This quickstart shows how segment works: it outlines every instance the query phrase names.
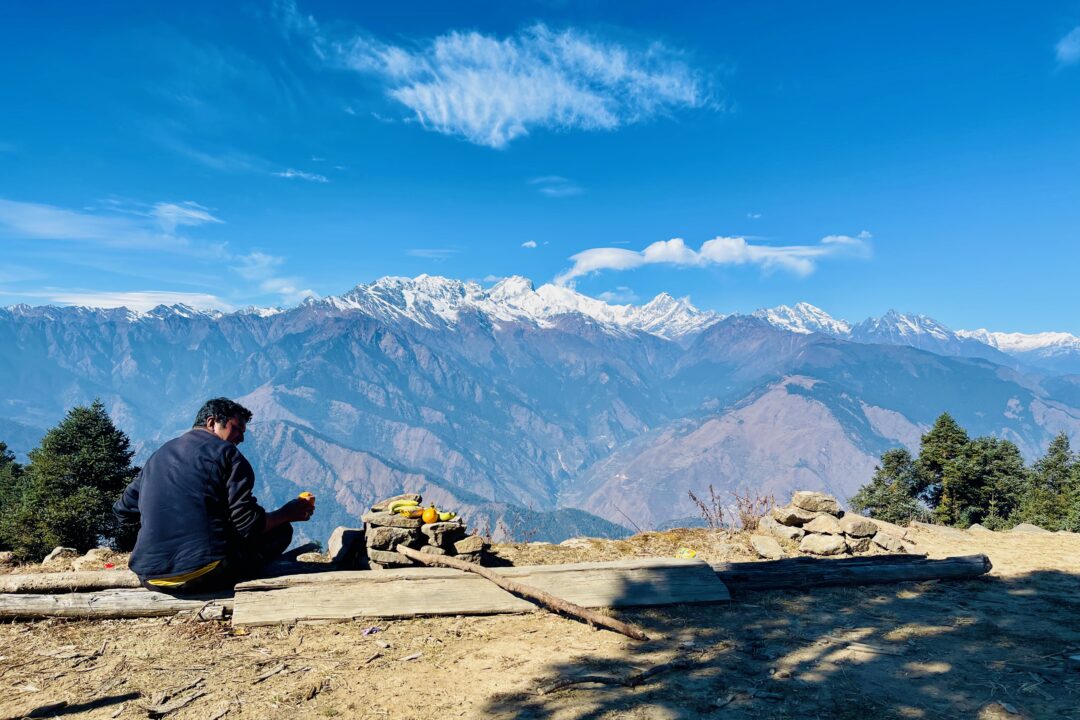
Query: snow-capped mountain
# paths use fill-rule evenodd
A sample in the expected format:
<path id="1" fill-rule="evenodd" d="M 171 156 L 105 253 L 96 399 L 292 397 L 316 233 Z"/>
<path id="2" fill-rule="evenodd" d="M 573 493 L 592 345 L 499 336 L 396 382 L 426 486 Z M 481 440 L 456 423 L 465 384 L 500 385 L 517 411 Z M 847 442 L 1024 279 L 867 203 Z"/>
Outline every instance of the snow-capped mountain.
<path id="1" fill-rule="evenodd" d="M 463 313 L 480 313 L 495 322 L 519 321 L 550 328 L 556 318 L 563 315 L 578 314 L 594 320 L 612 331 L 641 331 L 667 338 L 675 338 L 701 330 L 724 317 L 718 313 L 698 310 L 687 299 L 675 299 L 664 292 L 645 305 L 615 305 L 581 294 L 570 288 L 549 284 L 535 288 L 531 280 L 518 276 L 506 278 L 486 289 L 478 283 L 425 275 L 414 278 L 385 277 L 368 284 L 359 285 L 343 295 L 308 301 L 307 305 L 322 305 L 341 311 L 359 311 L 384 321 L 410 321 L 428 328 L 456 325 Z"/>
<path id="2" fill-rule="evenodd" d="M 793 306 L 781 305 L 774 308 L 760 309 L 754 312 L 753 316 L 764 320 L 775 327 L 802 334 L 819 333 L 840 337 L 845 337 L 850 334 L 851 329 L 850 324 L 843 320 L 837 320 L 821 309 L 806 302 L 800 302 Z"/>
<path id="3" fill-rule="evenodd" d="M 1020 333 L 992 332 L 983 328 L 975 331 L 959 330 L 956 335 L 996 348 L 1027 365 L 1052 372 L 1066 374 L 1080 374 L 1080 337 L 1064 332 L 1046 332 L 1030 334 Z"/>

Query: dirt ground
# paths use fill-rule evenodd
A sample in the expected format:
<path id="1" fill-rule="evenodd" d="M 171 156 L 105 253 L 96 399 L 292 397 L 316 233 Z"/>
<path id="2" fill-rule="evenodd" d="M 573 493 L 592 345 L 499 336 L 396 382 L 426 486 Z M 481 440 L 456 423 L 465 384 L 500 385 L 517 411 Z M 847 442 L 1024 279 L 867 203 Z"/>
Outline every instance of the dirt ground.
<path id="1" fill-rule="evenodd" d="M 339 718 L 659 719 L 676 718 L 1080 718 L 1080 669 L 1068 666 L 1067 656 L 1080 654 L 1080 535 L 992 533 L 917 529 L 909 532 L 916 549 L 933 557 L 987 553 L 995 567 L 982 579 L 744 594 L 726 605 L 684 606 L 619 613 L 621 618 L 640 624 L 655 639 L 643 643 L 546 613 L 516 616 L 460 617 L 234 630 L 224 623 L 166 620 L 17 622 L 0 625 L 0 718 L 43 717 L 146 718 L 148 706 L 165 695 L 205 693 L 165 717 L 172 719 Z M 693 547 L 704 560 L 748 560 L 745 536 L 700 530 L 645 534 L 626 541 L 583 541 L 574 546 L 498 546 L 499 553 L 519 564 L 672 555 L 681 546 Z M 593 674 L 617 680 L 672 660 L 681 664 L 631 687 L 618 684 L 577 684 L 545 694 L 541 690 L 559 681 Z"/>

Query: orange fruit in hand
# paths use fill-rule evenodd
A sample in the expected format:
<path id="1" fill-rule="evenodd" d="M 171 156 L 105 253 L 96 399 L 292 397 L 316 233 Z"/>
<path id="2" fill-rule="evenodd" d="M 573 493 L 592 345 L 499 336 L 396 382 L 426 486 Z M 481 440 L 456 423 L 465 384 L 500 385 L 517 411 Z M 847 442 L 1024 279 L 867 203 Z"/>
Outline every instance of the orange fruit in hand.
<path id="1" fill-rule="evenodd" d="M 424 524 L 428 524 L 438 522 L 438 509 L 433 505 L 423 510 L 421 518 Z"/>

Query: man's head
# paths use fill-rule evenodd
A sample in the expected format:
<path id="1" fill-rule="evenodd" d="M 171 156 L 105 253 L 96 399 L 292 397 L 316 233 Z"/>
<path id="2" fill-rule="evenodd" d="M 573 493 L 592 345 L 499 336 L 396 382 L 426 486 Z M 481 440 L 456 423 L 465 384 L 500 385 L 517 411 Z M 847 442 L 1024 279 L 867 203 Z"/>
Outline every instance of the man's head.
<path id="1" fill-rule="evenodd" d="M 208 400 L 200 409 L 195 418 L 194 427 L 205 429 L 213 433 L 223 440 L 236 444 L 243 442 L 247 422 L 252 418 L 252 413 L 248 409 L 233 401 L 223 397 Z"/>

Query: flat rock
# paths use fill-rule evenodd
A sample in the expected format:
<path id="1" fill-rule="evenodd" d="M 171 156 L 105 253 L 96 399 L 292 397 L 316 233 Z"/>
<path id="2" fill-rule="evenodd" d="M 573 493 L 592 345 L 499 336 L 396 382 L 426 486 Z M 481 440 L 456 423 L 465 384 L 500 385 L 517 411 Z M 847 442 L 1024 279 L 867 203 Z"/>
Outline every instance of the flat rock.
<path id="1" fill-rule="evenodd" d="M 410 500 L 415 501 L 418 503 L 422 502 L 422 496 L 418 494 L 405 493 L 407 494 L 398 495 L 378 502 L 371 506 L 371 511 L 376 512 L 383 512 L 392 502 L 400 500 Z"/>
<path id="2" fill-rule="evenodd" d="M 873 544 L 871 538 L 863 536 L 865 537 L 848 537 L 846 540 L 850 552 L 855 553 L 864 553 L 869 552 Z"/>
<path id="3" fill-rule="evenodd" d="M 900 539 L 886 533 L 879 532 L 873 536 L 873 543 L 890 552 L 899 553 L 905 553 L 906 549 Z"/>
<path id="4" fill-rule="evenodd" d="M 448 555 L 448 551 L 438 546 L 430 545 L 425 545 L 420 548 L 420 552 L 425 554 L 436 555 Z"/>
<path id="5" fill-rule="evenodd" d="M 482 555 L 479 553 L 470 553 L 466 554 L 459 554 L 457 558 L 466 562 L 478 564 L 482 564 Z"/>
<path id="6" fill-rule="evenodd" d="M 588 548 L 592 546 L 594 538 L 586 537 L 573 537 L 565 540 L 559 543 L 560 546 L 569 547 Z"/>
<path id="7" fill-rule="evenodd" d="M 878 532 L 878 526 L 871 520 L 863 516 L 853 513 L 846 513 L 838 522 L 841 529 L 844 534 L 850 537 L 871 537 Z"/>
<path id="8" fill-rule="evenodd" d="M 829 556 L 843 553 L 848 549 L 843 537 L 838 535 L 808 534 L 802 540 L 799 547 L 800 551 L 816 555 Z"/>
<path id="9" fill-rule="evenodd" d="M 994 701 L 986 704 L 980 707 L 976 716 L 976 720 L 1027 720 L 1028 717 L 1022 713 L 1014 706 L 1008 703 L 998 701 Z"/>
<path id="10" fill-rule="evenodd" d="M 370 525 L 384 527 L 391 527 L 415 529 L 423 526 L 423 522 L 421 518 L 408 518 L 396 513 L 380 512 L 372 512 L 365 514 L 362 518 L 363 522 Z"/>
<path id="11" fill-rule="evenodd" d="M 750 542 L 753 548 L 758 555 L 765 559 L 774 560 L 783 558 L 787 555 L 774 537 L 762 535 L 751 535 Z"/>
<path id="12" fill-rule="evenodd" d="M 370 548 L 390 550 L 400 543 L 410 547 L 418 547 L 426 542 L 426 538 L 415 531 L 406 528 L 379 526 L 372 526 L 366 532 L 366 545 Z"/>
<path id="13" fill-rule="evenodd" d="M 448 521 L 426 524 L 421 527 L 421 532 L 430 539 L 430 543 L 444 548 L 452 546 L 454 542 L 465 536 L 465 527 L 459 522 Z"/>
<path id="14" fill-rule="evenodd" d="M 839 516 L 842 512 L 838 501 L 832 496 L 819 492 L 801 491 L 797 491 L 793 496 L 791 504 L 797 507 L 810 512 L 821 512 L 828 513 L 835 516 Z"/>
<path id="15" fill-rule="evenodd" d="M 1050 534 L 1050 531 L 1030 523 L 1020 523 L 1012 528 L 1009 532 L 1016 533 L 1025 533 L 1046 534 Z"/>
<path id="16" fill-rule="evenodd" d="M 369 560 L 373 563 L 377 563 L 381 565 L 414 565 L 413 561 L 407 557 L 398 553 L 390 551 L 374 549 L 368 548 L 368 554 Z"/>
<path id="17" fill-rule="evenodd" d="M 43 559 L 42 564 L 47 564 L 56 561 L 73 559 L 80 556 L 76 548 L 60 547 L 56 547 Z"/>
<path id="18" fill-rule="evenodd" d="M 788 526 L 780 523 L 769 514 L 759 519 L 758 524 L 758 529 L 771 534 L 775 536 L 795 541 L 801 540 L 806 531 L 799 527 Z"/>
<path id="19" fill-rule="evenodd" d="M 340 567 L 352 567 L 356 565 L 360 549 L 363 544 L 365 534 L 363 528 L 350 528 L 339 526 L 331 533 L 327 543 L 327 551 L 331 562 Z"/>
<path id="20" fill-rule="evenodd" d="M 802 528 L 808 533 L 815 533 L 833 535 L 841 535 L 843 531 L 839 522 L 836 517 L 828 514 L 822 514 L 805 524 Z"/>
<path id="21" fill-rule="evenodd" d="M 487 542 L 479 535 L 473 535 L 454 543 L 454 547 L 455 551 L 458 555 L 473 554 L 482 552 L 487 546 Z"/>
<path id="22" fill-rule="evenodd" d="M 296 558 L 297 562 L 306 563 L 324 563 L 326 560 L 326 556 L 319 552 L 308 552 L 297 555 Z"/>
<path id="23" fill-rule="evenodd" d="M 790 506 L 776 507 L 772 509 L 772 517 L 780 523 L 789 526 L 799 527 L 817 517 L 818 513 L 804 510 L 795 506 L 789 505 Z"/>

